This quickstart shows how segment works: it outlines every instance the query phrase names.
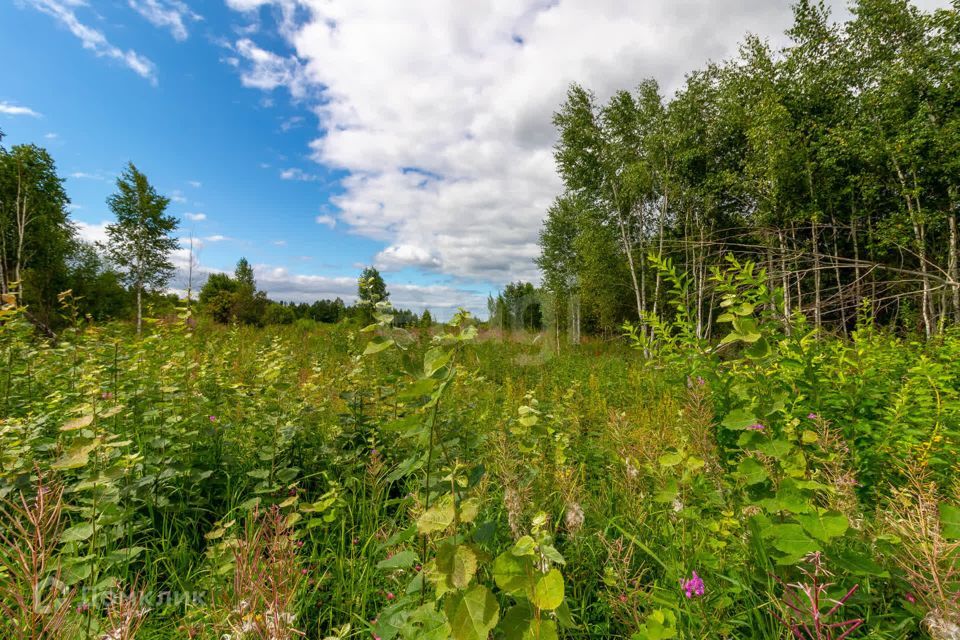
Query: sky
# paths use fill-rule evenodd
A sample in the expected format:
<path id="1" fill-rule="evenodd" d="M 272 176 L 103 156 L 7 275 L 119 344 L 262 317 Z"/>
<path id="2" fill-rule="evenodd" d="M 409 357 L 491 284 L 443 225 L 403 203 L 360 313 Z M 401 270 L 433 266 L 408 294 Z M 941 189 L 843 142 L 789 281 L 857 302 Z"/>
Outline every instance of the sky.
<path id="1" fill-rule="evenodd" d="M 198 272 L 229 271 L 242 255 L 254 265 L 258 285 L 275 300 L 300 301 L 338 297 L 352 302 L 360 269 L 372 264 L 382 271 L 395 305 L 447 318 L 458 305 L 485 314 L 487 295 L 518 279 L 537 283 L 537 234 L 547 209 L 561 188 L 552 154 L 555 135 L 551 120 L 572 81 L 594 90 L 600 100 L 651 76 L 670 94 L 680 86 L 686 73 L 734 55 L 748 31 L 780 44 L 791 17 L 786 0 L 317 0 L 5 0 L 0 3 L 0 125 L 7 145 L 30 142 L 46 147 L 56 161 L 72 203 L 71 215 L 85 239 L 102 239 L 111 215 L 105 203 L 125 165 L 132 161 L 171 202 L 169 211 L 180 219 L 181 245 L 193 238 Z M 947 4 L 938 0 L 917 0 L 924 9 Z M 835 16 L 845 16 L 845 2 L 834 1 Z M 175 256 L 179 267 L 187 263 L 185 248 Z M 182 272 L 172 286 L 186 288 Z"/>

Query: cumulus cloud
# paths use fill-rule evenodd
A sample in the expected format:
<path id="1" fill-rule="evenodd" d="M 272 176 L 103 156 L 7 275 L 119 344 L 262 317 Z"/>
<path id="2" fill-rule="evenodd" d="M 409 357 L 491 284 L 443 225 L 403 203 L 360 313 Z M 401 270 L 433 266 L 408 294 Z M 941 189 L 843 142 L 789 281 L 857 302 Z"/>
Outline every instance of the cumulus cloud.
<path id="1" fill-rule="evenodd" d="M 116 60 L 155 85 L 157 81 L 156 67 L 152 61 L 131 49 L 124 50 L 111 43 L 102 32 L 81 22 L 75 12 L 75 8 L 84 4 L 76 0 L 24 0 L 30 5 L 55 19 L 81 41 L 83 47 L 93 52 L 98 56 Z"/>
<path id="2" fill-rule="evenodd" d="M 0 114 L 15 116 L 24 115 L 34 117 L 39 117 L 42 115 L 30 108 L 4 101 L 0 101 Z"/>
<path id="3" fill-rule="evenodd" d="M 171 201 L 181 204 L 187 202 L 186 198 L 181 190 L 177 189 L 172 191 L 169 197 Z"/>
<path id="4" fill-rule="evenodd" d="M 214 234 L 203 238 L 204 241 L 213 243 L 225 241 L 232 239 L 224 235 L 218 234 Z"/>
<path id="5" fill-rule="evenodd" d="M 249 13 L 269 5 L 298 20 L 283 20 L 278 29 L 295 54 L 271 52 L 246 37 L 235 42 L 244 85 L 268 90 L 285 85 L 296 100 L 308 99 L 319 119 L 320 136 L 312 143 L 313 158 L 321 164 L 349 172 L 334 203 L 340 208 L 339 218 L 355 232 L 389 244 L 376 260 L 392 266 L 428 267 L 451 275 L 497 281 L 536 278 L 537 232 L 547 208 L 560 189 L 551 150 L 556 136 L 550 119 L 573 81 L 588 86 L 602 101 L 618 89 L 635 87 L 645 76 L 658 79 L 667 94 L 681 86 L 685 72 L 734 54 L 747 31 L 780 41 L 791 19 L 789 3 L 764 0 L 652 0 L 627 4 L 619 0 L 527 0 L 467 3 L 420 0 L 385 2 L 378 0 L 227 0 L 232 8 Z"/>
<path id="6" fill-rule="evenodd" d="M 145 18 L 156 27 L 169 29 L 174 39 L 181 41 L 186 40 L 189 34 L 185 23 L 202 20 L 201 16 L 194 12 L 183 2 L 179 0 L 129 0 L 129 6 Z"/>
<path id="7" fill-rule="evenodd" d="M 201 212 L 187 212 L 183 214 L 188 220 L 196 222 L 203 221 L 207 219 L 206 214 Z"/>
<path id="8" fill-rule="evenodd" d="M 201 188 L 202 186 L 202 182 L 195 180 L 191 180 L 187 182 L 188 185 L 194 188 Z"/>

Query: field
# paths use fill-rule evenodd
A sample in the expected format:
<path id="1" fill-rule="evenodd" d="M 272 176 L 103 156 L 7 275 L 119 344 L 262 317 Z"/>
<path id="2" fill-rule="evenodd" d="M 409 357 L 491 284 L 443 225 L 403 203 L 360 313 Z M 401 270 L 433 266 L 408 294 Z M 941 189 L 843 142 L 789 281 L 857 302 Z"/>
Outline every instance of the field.
<path id="1" fill-rule="evenodd" d="M 449 325 L 408 331 L 392 328 L 386 309 L 369 329 L 306 322 L 270 328 L 225 327 L 182 315 L 148 323 L 140 340 L 126 323 L 78 324 L 53 342 L 40 340 L 14 310 L 1 327 L 0 495 L 4 501 L 0 563 L 0 635 L 4 638 L 457 638 L 909 638 L 957 638 L 959 511 L 955 486 L 960 418 L 960 334 L 951 331 L 931 342 L 910 342 L 864 324 L 846 341 L 815 333 L 799 319 L 785 329 L 747 287 L 732 287 L 724 301 L 728 337 L 715 346 L 692 339 L 679 318 L 654 344 L 617 336 L 570 345 L 562 336 L 495 333 L 462 313 Z"/>

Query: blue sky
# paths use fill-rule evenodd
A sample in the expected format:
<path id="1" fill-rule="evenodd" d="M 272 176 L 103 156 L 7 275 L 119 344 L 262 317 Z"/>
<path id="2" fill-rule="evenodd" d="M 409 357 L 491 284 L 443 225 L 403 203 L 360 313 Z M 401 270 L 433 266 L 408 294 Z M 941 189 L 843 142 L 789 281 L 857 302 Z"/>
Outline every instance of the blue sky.
<path id="1" fill-rule="evenodd" d="M 789 0 L 475 0 L 204 0 L 14 0 L 0 3 L 0 125 L 10 143 L 33 142 L 47 147 L 56 159 L 75 207 L 72 213 L 84 236 L 96 240 L 111 217 L 104 203 L 125 163 L 133 160 L 161 192 L 172 198 L 171 211 L 183 219 L 182 234 L 198 238 L 200 271 L 230 270 L 241 255 L 254 264 L 258 282 L 274 299 L 352 298 L 360 266 L 374 263 L 384 274 L 396 305 L 447 317 L 458 304 L 485 313 L 486 295 L 512 280 L 536 281 L 537 233 L 546 210 L 561 188 L 552 156 L 555 134 L 550 120 L 572 81 L 593 89 L 600 100 L 651 75 L 669 93 L 680 85 L 686 72 L 734 54 L 747 31 L 769 37 L 776 46 L 790 22 Z M 946 0 L 917 0 L 925 8 L 946 4 Z M 828 3 L 845 14 L 843 0 Z"/>
<path id="2" fill-rule="evenodd" d="M 0 3 L 0 58 L 21 61 L 0 67 L 0 104 L 28 109 L 37 115 L 0 113 L 0 127 L 6 134 L 5 145 L 33 142 L 47 148 L 55 158 L 74 207 L 72 216 L 90 238 L 99 237 L 104 222 L 112 219 L 104 200 L 114 190 L 116 175 L 132 160 L 171 201 L 170 211 L 181 218 L 181 237 L 192 233 L 199 239 L 199 260 L 206 269 L 231 269 L 241 255 L 255 263 L 272 296 L 300 299 L 352 294 L 360 265 L 372 263 L 385 241 L 363 236 L 338 221 L 330 197 L 342 191 L 338 181 L 348 172 L 325 167 L 310 159 L 310 143 L 318 134 L 318 120 L 303 100 L 294 100 L 281 87 L 267 91 L 243 86 L 227 45 L 251 19 L 218 3 L 203 3 L 202 20 L 186 19 L 187 37 L 176 37 L 170 28 L 158 28 L 126 4 L 110 2 L 89 6 L 62 5 L 86 26 L 102 33 L 112 47 L 144 57 L 153 63 L 152 70 L 139 72 L 118 57 L 88 49 L 62 21 L 28 3 Z M 400 268 L 386 274 L 389 284 L 414 286 L 413 295 L 395 294 L 399 304 L 423 306 L 442 301 L 416 295 L 416 287 L 440 286 L 455 299 L 459 288 L 466 294 L 458 302 L 472 306 L 496 284 L 479 280 L 468 282 L 442 273 Z M 271 274 L 283 279 L 287 274 L 313 276 L 306 287 L 284 290 Z M 284 43 L 265 27 L 259 40 L 282 51 Z"/>

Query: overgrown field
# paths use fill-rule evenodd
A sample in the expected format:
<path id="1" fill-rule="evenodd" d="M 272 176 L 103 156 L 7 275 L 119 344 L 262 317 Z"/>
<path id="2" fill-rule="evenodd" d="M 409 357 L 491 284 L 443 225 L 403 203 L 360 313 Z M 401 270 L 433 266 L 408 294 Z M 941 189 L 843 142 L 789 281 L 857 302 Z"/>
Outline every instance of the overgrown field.
<path id="1" fill-rule="evenodd" d="M 4 638 L 366 638 L 843 638 L 958 638 L 958 450 L 960 431 L 960 334 L 949 332 L 934 343 L 910 342 L 863 325 L 848 343 L 814 333 L 799 319 L 784 328 L 764 292 L 731 279 L 723 300 L 725 341 L 712 346 L 694 340 L 682 321 L 658 328 L 658 341 L 590 340 L 576 347 L 554 337 L 504 336 L 484 330 L 465 315 L 428 333 L 392 329 L 386 314 L 372 331 L 306 323 L 271 329 L 226 329 L 181 317 L 151 324 L 139 341 L 126 325 L 78 326 L 45 343 L 12 311 L 0 328 L 0 495 L 5 500 L 0 557 L 0 635 Z"/>

